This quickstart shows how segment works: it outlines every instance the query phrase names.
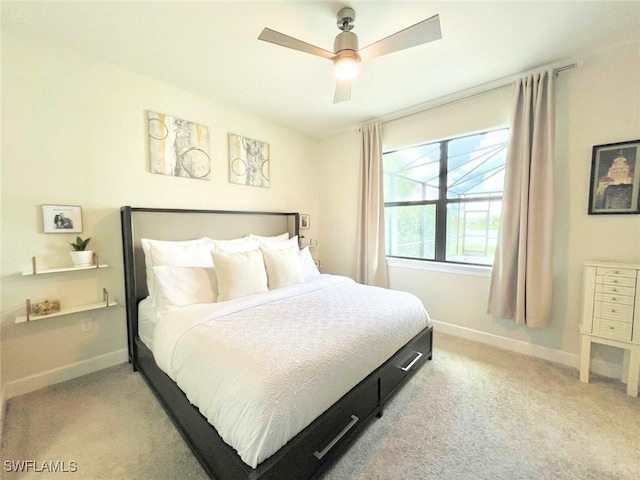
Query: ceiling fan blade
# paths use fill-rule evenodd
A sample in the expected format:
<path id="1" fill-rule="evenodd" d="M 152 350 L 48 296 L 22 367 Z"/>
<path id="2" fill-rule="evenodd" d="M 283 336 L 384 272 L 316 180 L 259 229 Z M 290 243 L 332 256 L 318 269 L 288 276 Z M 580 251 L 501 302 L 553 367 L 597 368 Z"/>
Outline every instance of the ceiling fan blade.
<path id="1" fill-rule="evenodd" d="M 347 80 L 337 80 L 336 88 L 334 96 L 334 104 L 350 100 L 351 96 L 351 81 Z"/>
<path id="2" fill-rule="evenodd" d="M 278 32 L 268 28 L 264 28 L 258 38 L 260 40 L 307 53 L 315 55 L 332 60 L 335 58 L 335 54 L 323 49 L 289 36 Z"/>
<path id="3" fill-rule="evenodd" d="M 435 15 L 429 18 L 359 50 L 358 53 L 362 60 L 370 59 L 422 44 L 436 40 L 441 39 L 442 37 L 439 19 L 439 15 Z"/>

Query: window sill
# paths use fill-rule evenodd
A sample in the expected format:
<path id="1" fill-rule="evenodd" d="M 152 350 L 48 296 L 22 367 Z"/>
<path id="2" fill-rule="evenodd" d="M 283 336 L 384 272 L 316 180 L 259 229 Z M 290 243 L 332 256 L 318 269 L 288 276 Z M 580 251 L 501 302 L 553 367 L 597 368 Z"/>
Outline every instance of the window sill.
<path id="1" fill-rule="evenodd" d="M 411 269 L 449 273 L 462 275 L 483 277 L 490 278 L 492 269 L 490 266 L 467 265 L 461 264 L 447 263 L 421 260 L 387 257 L 386 262 L 388 267 L 406 268 Z"/>

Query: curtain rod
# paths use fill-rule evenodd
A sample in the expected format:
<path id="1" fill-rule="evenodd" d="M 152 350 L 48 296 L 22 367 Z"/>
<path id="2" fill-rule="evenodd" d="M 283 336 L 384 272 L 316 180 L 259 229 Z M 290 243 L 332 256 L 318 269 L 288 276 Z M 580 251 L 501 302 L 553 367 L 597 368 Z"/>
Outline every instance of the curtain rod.
<path id="1" fill-rule="evenodd" d="M 582 67 L 583 60 L 577 60 L 569 63 L 559 63 L 553 64 L 533 70 L 497 80 L 474 87 L 408 108 L 389 113 L 369 121 L 365 123 L 379 122 L 383 123 L 440 107 L 452 104 L 478 96 L 483 95 L 508 86 L 518 79 L 531 74 L 546 70 L 552 69 L 555 76 L 566 70 Z M 361 128 L 357 128 L 359 133 Z"/>

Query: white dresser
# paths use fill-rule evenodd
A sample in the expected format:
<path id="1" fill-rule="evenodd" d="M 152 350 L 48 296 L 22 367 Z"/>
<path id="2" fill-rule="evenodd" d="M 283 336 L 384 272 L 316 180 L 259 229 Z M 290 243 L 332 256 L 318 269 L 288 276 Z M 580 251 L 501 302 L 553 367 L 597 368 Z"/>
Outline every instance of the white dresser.
<path id="1" fill-rule="evenodd" d="M 584 267 L 582 320 L 580 329 L 582 338 L 581 347 L 580 378 L 582 382 L 588 383 L 589 378 L 591 343 L 598 343 L 624 349 L 623 380 L 627 382 L 627 393 L 637 398 L 640 367 L 640 265 L 594 262 L 585 262 Z"/>

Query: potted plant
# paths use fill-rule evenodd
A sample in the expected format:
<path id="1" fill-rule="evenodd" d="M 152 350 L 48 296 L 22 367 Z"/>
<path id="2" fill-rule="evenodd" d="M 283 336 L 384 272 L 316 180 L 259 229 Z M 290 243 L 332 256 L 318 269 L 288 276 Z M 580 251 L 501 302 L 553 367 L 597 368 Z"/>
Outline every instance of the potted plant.
<path id="1" fill-rule="evenodd" d="M 75 267 L 85 267 L 93 265 L 93 250 L 85 250 L 91 238 L 83 239 L 78 236 L 75 242 L 66 242 L 71 245 L 73 249 L 70 253 L 74 266 Z"/>

